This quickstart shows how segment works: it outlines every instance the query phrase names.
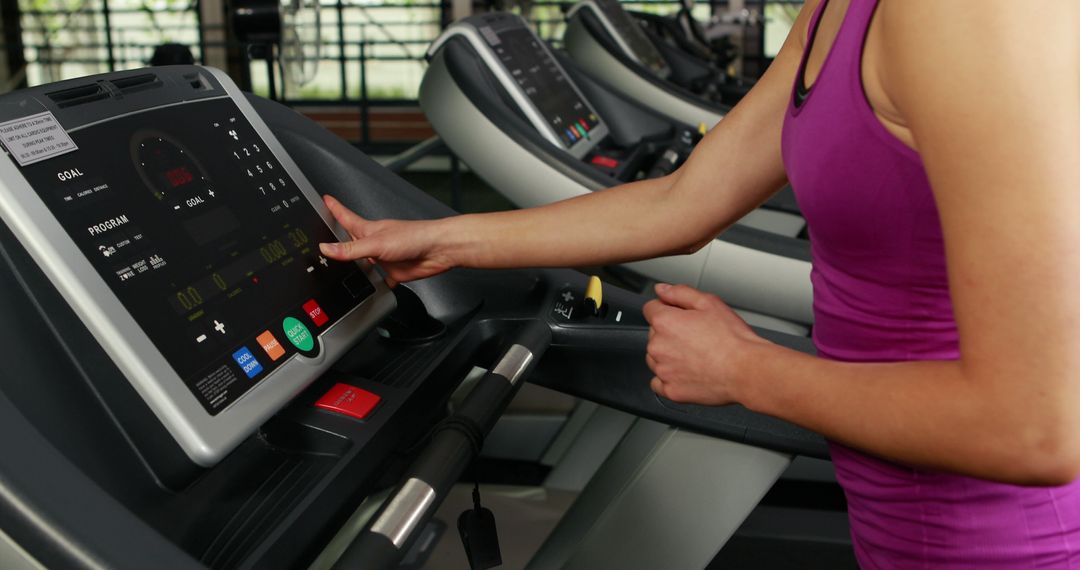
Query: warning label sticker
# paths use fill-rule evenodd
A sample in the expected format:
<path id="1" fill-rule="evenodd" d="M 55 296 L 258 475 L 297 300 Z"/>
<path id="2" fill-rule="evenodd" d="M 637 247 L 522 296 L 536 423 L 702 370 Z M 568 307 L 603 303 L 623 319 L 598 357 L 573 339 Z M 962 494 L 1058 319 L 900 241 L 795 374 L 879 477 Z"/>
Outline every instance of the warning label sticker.
<path id="1" fill-rule="evenodd" d="M 0 141 L 20 166 L 25 166 L 79 149 L 51 112 L 47 111 L 31 116 L 0 123 Z"/>

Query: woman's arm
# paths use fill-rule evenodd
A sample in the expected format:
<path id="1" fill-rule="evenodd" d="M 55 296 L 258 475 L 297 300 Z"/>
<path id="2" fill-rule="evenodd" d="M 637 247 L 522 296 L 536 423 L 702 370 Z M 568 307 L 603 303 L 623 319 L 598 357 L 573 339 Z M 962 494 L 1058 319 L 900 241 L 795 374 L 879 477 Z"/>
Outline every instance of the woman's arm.
<path id="1" fill-rule="evenodd" d="M 780 153 L 781 129 L 793 79 L 801 57 L 803 36 L 792 33 L 772 66 L 750 93 L 708 134 L 678 171 L 664 178 L 636 182 L 541 207 L 508 212 L 459 216 L 431 222 L 368 221 L 351 214 L 330 198 L 327 202 L 334 214 L 355 239 L 340 245 L 324 244 L 323 253 L 337 259 L 376 258 L 399 281 L 424 277 L 453 266 L 481 267 L 570 266 L 600 265 L 695 251 L 778 190 L 786 180 Z M 795 29 L 802 30 L 815 2 L 809 2 Z"/>
<path id="2" fill-rule="evenodd" d="M 881 81 L 927 168 L 943 225 L 951 295 L 960 335 L 960 361 L 846 365 L 795 353 L 757 340 L 716 298 L 682 287 L 668 288 L 648 311 L 656 331 L 649 358 L 658 376 L 653 389 L 672 399 L 714 403 L 738 401 L 756 410 L 787 419 L 841 442 L 896 461 L 1018 483 L 1062 484 L 1080 475 L 1080 4 L 1070 0 L 1049 0 L 1035 4 L 992 0 L 941 3 L 931 0 L 882 0 L 878 16 L 886 50 L 881 61 Z M 705 322 L 728 323 L 707 343 L 712 351 L 680 363 L 676 353 Z"/>

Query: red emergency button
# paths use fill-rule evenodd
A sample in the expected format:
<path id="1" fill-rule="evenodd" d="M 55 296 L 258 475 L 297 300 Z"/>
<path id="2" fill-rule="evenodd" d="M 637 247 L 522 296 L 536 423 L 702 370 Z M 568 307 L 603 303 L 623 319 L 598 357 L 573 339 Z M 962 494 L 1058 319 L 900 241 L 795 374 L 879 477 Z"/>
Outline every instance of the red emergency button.
<path id="1" fill-rule="evenodd" d="M 591 163 L 595 165 L 607 168 L 611 168 L 613 169 L 617 167 L 619 163 L 618 161 L 610 157 L 600 155 L 592 156 Z"/>
<path id="2" fill-rule="evenodd" d="M 316 407 L 360 419 L 365 419 L 375 407 L 382 398 L 374 394 L 347 384 L 338 383 L 315 403 Z"/>
<path id="3" fill-rule="evenodd" d="M 315 325 L 321 327 L 330 319 L 314 299 L 311 299 L 303 304 L 302 308 L 309 316 Z"/>

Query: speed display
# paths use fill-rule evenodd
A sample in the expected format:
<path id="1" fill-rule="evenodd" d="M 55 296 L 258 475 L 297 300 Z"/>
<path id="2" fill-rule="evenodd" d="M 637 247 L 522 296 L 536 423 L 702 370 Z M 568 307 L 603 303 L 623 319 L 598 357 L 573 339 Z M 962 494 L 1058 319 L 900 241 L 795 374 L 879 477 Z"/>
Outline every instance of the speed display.
<path id="1" fill-rule="evenodd" d="M 21 168 L 22 173 L 91 264 L 209 414 L 215 416 L 297 354 L 315 356 L 320 349 L 317 338 L 375 291 L 357 264 L 336 262 L 320 256 L 317 243 L 338 240 L 232 100 L 223 98 L 165 107 L 121 117 L 69 133 L 80 150 Z"/>

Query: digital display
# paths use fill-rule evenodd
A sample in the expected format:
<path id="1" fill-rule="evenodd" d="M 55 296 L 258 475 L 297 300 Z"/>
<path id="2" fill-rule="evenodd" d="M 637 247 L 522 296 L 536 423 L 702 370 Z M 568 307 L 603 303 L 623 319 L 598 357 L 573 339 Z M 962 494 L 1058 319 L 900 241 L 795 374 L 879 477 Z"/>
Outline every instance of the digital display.
<path id="1" fill-rule="evenodd" d="M 121 117 L 70 133 L 80 150 L 21 168 L 22 172 L 89 261 L 209 414 L 215 416 L 296 354 L 314 355 L 318 349 L 316 338 L 375 291 L 357 264 L 336 262 L 319 256 L 318 242 L 338 240 L 231 100 L 219 99 L 163 108 Z M 169 126 L 167 130 L 147 130 L 149 124 Z"/>
<path id="2" fill-rule="evenodd" d="M 530 30 L 520 27 L 514 27 L 491 34 L 487 27 L 482 32 L 501 62 L 567 148 L 590 136 L 590 132 L 600 124 L 599 118 L 571 86 L 569 81 L 550 54 Z"/>
<path id="3" fill-rule="evenodd" d="M 194 176 L 186 167 L 178 167 L 165 172 L 165 176 L 172 188 L 176 188 L 194 180 Z"/>
<path id="4" fill-rule="evenodd" d="M 666 78 L 670 75 L 670 68 L 656 47 L 630 14 L 624 10 L 619 0 L 595 0 L 598 5 L 637 59 L 649 69 L 661 77 Z"/>

